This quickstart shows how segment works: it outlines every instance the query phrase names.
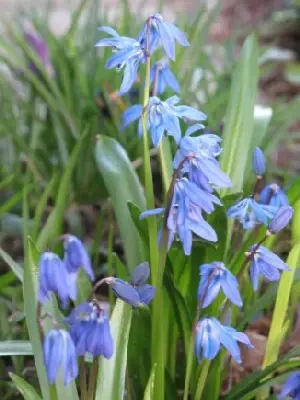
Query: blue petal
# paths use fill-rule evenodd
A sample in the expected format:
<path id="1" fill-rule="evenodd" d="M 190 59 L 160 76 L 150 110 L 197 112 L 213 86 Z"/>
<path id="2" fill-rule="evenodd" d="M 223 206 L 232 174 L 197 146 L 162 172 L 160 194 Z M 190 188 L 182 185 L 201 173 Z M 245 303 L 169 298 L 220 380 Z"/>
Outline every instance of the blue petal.
<path id="1" fill-rule="evenodd" d="M 140 264 L 134 269 L 134 270 L 131 277 L 131 284 L 135 286 L 141 285 L 143 284 L 149 279 L 150 273 L 149 263 L 148 262 L 144 262 Z"/>
<path id="2" fill-rule="evenodd" d="M 220 290 L 221 285 L 220 284 L 220 279 L 213 279 L 209 285 L 202 307 L 205 308 L 209 306 L 217 296 Z"/>
<path id="3" fill-rule="evenodd" d="M 171 24 L 169 24 L 169 28 L 172 33 L 173 36 L 177 42 L 181 45 L 185 47 L 190 46 L 190 44 L 187 39 L 185 34 L 178 29 L 175 25 Z"/>
<path id="4" fill-rule="evenodd" d="M 114 278 L 111 284 L 112 289 L 116 296 L 134 307 L 136 307 L 140 305 L 140 300 L 139 295 L 136 289 L 134 288 L 126 282 L 120 279 L 116 278 Z"/>
<path id="5" fill-rule="evenodd" d="M 112 28 L 108 26 L 102 26 L 98 28 L 98 30 L 104 32 L 108 34 L 116 37 L 120 37 L 120 35 Z"/>
<path id="6" fill-rule="evenodd" d="M 151 126 L 150 131 L 151 136 L 153 145 L 156 147 L 158 147 L 162 139 L 164 134 L 165 128 L 163 124 L 156 126 Z"/>
<path id="7" fill-rule="evenodd" d="M 203 219 L 200 222 L 189 220 L 189 228 L 198 236 L 208 241 L 215 242 L 218 240 L 217 235 L 214 229 Z"/>
<path id="8" fill-rule="evenodd" d="M 220 332 L 220 341 L 223 345 L 231 354 L 234 359 L 237 363 L 241 363 L 242 361 L 239 347 L 232 335 L 228 334 L 225 327 L 222 326 L 222 328 Z"/>
<path id="9" fill-rule="evenodd" d="M 161 40 L 164 49 L 166 54 L 171 60 L 175 61 L 175 44 L 173 36 L 171 31 L 166 23 L 159 19 L 157 19 L 157 22 Z"/>
<path id="10" fill-rule="evenodd" d="M 207 116 L 202 112 L 194 108 L 189 106 L 182 105 L 180 106 L 176 106 L 174 107 L 177 113 L 183 118 L 193 121 L 199 121 L 206 120 L 207 118 Z"/>
<path id="11" fill-rule="evenodd" d="M 133 60 L 129 60 L 125 67 L 124 74 L 122 82 L 120 89 L 119 94 L 122 95 L 130 91 L 131 87 L 135 83 L 137 79 L 137 75 L 138 63 Z"/>
<path id="12" fill-rule="evenodd" d="M 231 300 L 233 304 L 237 305 L 238 307 L 242 307 L 243 303 L 238 288 L 238 282 L 236 278 L 227 270 L 227 271 L 224 275 L 224 276 L 221 280 L 221 286 L 224 293 L 227 298 Z"/>
<path id="13" fill-rule="evenodd" d="M 265 173 L 265 159 L 263 151 L 258 147 L 255 147 L 253 154 L 252 163 L 253 169 L 256 175 L 261 176 Z"/>
<path id="14" fill-rule="evenodd" d="M 114 350 L 114 345 L 110 329 L 109 321 L 107 317 L 107 315 L 104 320 L 103 329 L 103 356 L 108 359 L 109 359 L 112 357 Z"/>
<path id="15" fill-rule="evenodd" d="M 166 208 L 158 208 L 151 210 L 147 210 L 141 213 L 139 219 L 142 220 L 150 216 L 159 215 L 163 213 L 164 213 L 165 209 Z"/>
<path id="16" fill-rule="evenodd" d="M 55 382 L 61 362 L 64 349 L 64 345 L 63 338 L 60 332 L 58 331 L 57 330 L 56 334 L 51 334 L 50 343 L 50 348 L 48 352 L 48 354 L 44 353 L 48 379 L 51 384 Z"/>
<path id="17" fill-rule="evenodd" d="M 180 86 L 175 76 L 169 67 L 170 66 L 166 66 L 160 72 L 164 80 L 169 87 L 175 92 L 179 93 L 180 91 Z"/>
<path id="18" fill-rule="evenodd" d="M 156 291 L 155 287 L 152 287 L 154 286 L 147 284 L 145 284 L 138 287 L 137 290 L 139 294 L 141 303 L 143 303 L 147 305 L 150 303 L 154 296 Z"/>
<path id="19" fill-rule="evenodd" d="M 201 129 L 204 129 L 205 127 L 204 125 L 200 124 L 195 124 L 191 126 L 186 130 L 185 135 L 186 137 L 187 135 L 187 137 L 191 135 L 197 131 Z"/>
<path id="20" fill-rule="evenodd" d="M 258 288 L 259 268 L 259 267 L 254 258 L 251 262 L 250 269 L 250 275 L 251 281 L 255 292 Z"/>
<path id="21" fill-rule="evenodd" d="M 137 104 L 128 108 L 122 115 L 122 124 L 121 129 L 123 129 L 136 120 L 141 117 L 143 109 L 142 105 Z"/>
<path id="22" fill-rule="evenodd" d="M 288 206 L 281 206 L 278 211 L 274 217 L 271 221 L 269 225 L 269 230 L 274 234 L 278 233 L 281 230 L 285 228 L 288 224 L 293 215 L 294 211 L 292 207 Z"/>
<path id="23" fill-rule="evenodd" d="M 280 274 L 278 270 L 279 269 L 277 269 L 271 265 L 264 262 L 261 259 L 257 261 L 257 264 L 259 268 L 260 272 L 264 277 L 270 281 L 278 281 L 280 278 Z"/>

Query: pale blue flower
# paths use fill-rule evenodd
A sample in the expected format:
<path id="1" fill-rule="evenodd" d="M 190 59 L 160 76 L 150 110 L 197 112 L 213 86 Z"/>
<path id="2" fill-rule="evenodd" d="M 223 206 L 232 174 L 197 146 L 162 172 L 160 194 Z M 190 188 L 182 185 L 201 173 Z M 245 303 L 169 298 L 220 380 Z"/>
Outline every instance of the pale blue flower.
<path id="1" fill-rule="evenodd" d="M 91 263 L 90 258 L 81 240 L 74 236 L 69 234 L 64 236 L 64 262 L 68 271 L 71 273 L 79 272 L 78 271 L 81 267 L 93 282 L 95 278 Z"/>
<path id="2" fill-rule="evenodd" d="M 200 121 L 206 119 L 206 115 L 200 111 L 188 106 L 182 105 L 177 105 L 180 100 L 178 96 L 173 96 L 165 101 L 161 101 L 158 97 L 154 96 L 149 99 L 147 107 L 148 118 L 147 123 L 147 128 L 150 132 L 153 144 L 156 148 L 160 143 L 165 133 L 166 134 L 173 137 L 178 144 L 181 138 L 181 131 L 179 119 L 183 119 L 185 121 Z M 141 118 L 143 110 L 142 105 L 135 105 L 130 107 L 123 113 L 122 120 L 122 130 L 135 120 L 140 119 L 138 132 L 140 137 L 142 134 L 142 129 Z"/>
<path id="3" fill-rule="evenodd" d="M 265 172 L 266 167 L 265 164 L 265 159 L 263 151 L 258 147 L 255 147 L 253 154 L 252 160 L 252 164 L 253 170 L 257 176 L 262 176 Z"/>
<path id="4" fill-rule="evenodd" d="M 106 282 L 111 286 L 114 293 L 117 297 L 134 307 L 138 307 L 149 304 L 153 298 L 155 294 L 155 288 L 151 285 L 146 283 L 150 275 L 150 271 L 149 264 L 146 262 L 137 266 L 133 272 L 131 279 L 131 285 L 123 280 L 116 278 L 106 278 Z"/>
<path id="5" fill-rule="evenodd" d="M 289 201 L 284 191 L 276 184 L 270 184 L 265 187 L 260 193 L 260 202 L 263 204 L 267 204 L 274 207 L 288 206 L 289 205 Z"/>
<path id="6" fill-rule="evenodd" d="M 211 134 L 205 134 L 195 137 L 191 137 L 190 135 L 204 126 L 197 124 L 190 127 L 187 131 L 185 136 L 180 140 L 179 147 L 175 155 L 173 165 L 176 169 L 183 165 L 183 171 L 189 173 L 189 179 L 203 189 L 212 192 L 213 190 L 212 186 L 216 188 L 222 188 L 231 187 L 232 185 L 230 178 L 221 170 L 219 163 L 216 158 L 220 154 L 222 150 L 220 146 L 221 139 L 217 135 Z"/>
<path id="7" fill-rule="evenodd" d="M 113 340 L 111 334 L 108 316 L 96 301 L 83 303 L 74 309 L 66 320 L 66 321 L 70 327 L 70 334 L 75 345 L 77 354 L 83 357 L 87 352 L 94 356 L 98 356 L 102 355 L 109 360 L 113 354 L 114 349 Z"/>
<path id="8" fill-rule="evenodd" d="M 184 251 L 186 255 L 190 255 L 192 247 L 193 233 L 206 240 L 213 242 L 217 242 L 217 236 L 214 230 L 204 219 L 202 215 L 203 211 L 210 213 L 214 210 L 214 205 L 221 205 L 220 199 L 208 192 L 206 192 L 185 178 L 182 178 L 177 180 L 174 186 L 174 192 L 170 207 L 169 214 L 167 220 L 168 236 L 168 246 L 170 247 L 176 235 L 177 235 L 183 245 Z M 161 209 L 151 210 L 147 210 L 140 215 L 140 219 L 163 213 L 165 209 Z"/>
<path id="9" fill-rule="evenodd" d="M 258 281 L 260 275 L 264 276 L 267 280 L 272 281 L 278 281 L 280 278 L 280 271 L 290 271 L 290 268 L 275 254 L 266 248 L 264 246 L 260 245 L 253 255 L 251 255 L 257 246 L 255 243 L 251 248 L 249 253 L 246 253 L 246 255 L 251 256 L 250 275 L 251 281 L 255 292 L 258 288 Z"/>
<path id="10" fill-rule="evenodd" d="M 236 362 L 242 363 L 240 350 L 237 342 L 241 342 L 250 348 L 254 348 L 248 337 L 244 333 L 236 331 L 236 330 L 230 327 L 224 326 L 215 318 L 208 318 L 208 317 L 200 320 L 197 325 L 196 329 L 195 348 L 195 352 L 199 362 L 204 358 L 210 360 L 214 359 L 220 351 L 221 344 L 229 351 Z"/>
<path id="11" fill-rule="evenodd" d="M 278 209 L 277 207 L 270 206 L 257 203 L 254 199 L 250 198 L 246 198 L 229 208 L 227 212 L 227 216 L 233 218 L 238 219 L 242 224 L 244 229 L 250 229 L 261 223 L 267 226 L 270 219 L 271 220 L 275 215 Z"/>
<path id="12" fill-rule="evenodd" d="M 78 368 L 76 350 L 70 335 L 67 331 L 61 329 L 56 331 L 55 329 L 48 332 L 45 337 L 43 345 L 43 355 L 48 379 L 51 384 L 55 383 L 59 370 L 62 368 L 64 380 L 64 384 L 67 385 L 78 376 Z"/>
<path id="13" fill-rule="evenodd" d="M 217 296 L 221 288 L 226 298 L 231 299 L 231 302 L 239 307 L 241 307 L 243 304 L 239 291 L 238 286 L 238 282 L 235 276 L 225 267 L 224 263 L 220 262 L 214 262 L 210 264 L 204 264 L 200 266 L 200 274 L 201 278 L 198 290 L 198 300 L 202 302 L 202 307 L 204 308 L 210 305 Z M 203 298 L 204 294 L 206 296 Z"/>
<path id="14" fill-rule="evenodd" d="M 278 210 L 276 214 L 269 224 L 269 231 L 273 234 L 275 234 L 286 227 L 291 219 L 293 215 L 294 211 L 292 207 L 290 206 L 283 206 L 278 209 Z"/>
<path id="15" fill-rule="evenodd" d="M 175 76 L 166 62 L 162 61 L 155 63 L 155 65 L 151 68 L 150 75 L 150 84 L 154 84 L 154 83 L 157 78 L 156 87 L 156 94 L 159 94 L 158 95 L 162 93 L 169 87 L 175 92 L 179 93 L 180 91 L 180 87 L 178 82 Z"/>
<path id="16" fill-rule="evenodd" d="M 279 396 L 279 400 L 282 400 L 287 396 L 295 400 L 300 400 L 300 371 L 298 370 L 290 375 L 288 379 L 286 381 L 283 388 L 282 389 Z"/>
<path id="17" fill-rule="evenodd" d="M 53 293 L 57 294 L 62 303 L 63 307 L 66 307 L 69 299 L 76 300 L 76 287 L 74 287 L 74 283 L 69 281 L 69 274 L 67 270 L 65 265 L 59 257 L 59 256 L 54 253 L 50 252 L 43 252 L 40 259 L 39 272 L 39 282 L 38 299 L 41 304 L 43 304 L 51 298 L 51 294 Z"/>
<path id="18" fill-rule="evenodd" d="M 149 47 L 150 55 L 161 43 L 163 47 L 166 54 L 171 60 L 175 61 L 175 41 L 177 41 L 180 45 L 185 46 L 190 46 L 184 33 L 179 30 L 176 26 L 172 24 L 167 22 L 160 14 L 156 14 L 149 17 L 138 36 L 138 41 L 140 41 L 141 45 L 145 47 L 147 46 L 147 40 L 146 36 L 149 30 L 150 35 L 149 39 Z M 148 22 L 150 25 L 150 29 L 148 29 Z"/>
<path id="19" fill-rule="evenodd" d="M 121 95 L 128 92 L 131 88 L 133 84 L 137 79 L 137 71 L 140 64 L 141 63 L 145 62 L 145 50 L 141 46 L 139 42 L 134 39 L 120 36 L 115 30 L 109 27 L 102 27 L 99 29 L 113 36 L 112 38 L 106 38 L 99 41 L 96 45 L 98 47 L 112 47 L 116 53 L 106 62 L 106 68 L 110 69 L 115 68 L 119 71 L 124 68 L 124 72 L 122 82 L 119 93 Z"/>

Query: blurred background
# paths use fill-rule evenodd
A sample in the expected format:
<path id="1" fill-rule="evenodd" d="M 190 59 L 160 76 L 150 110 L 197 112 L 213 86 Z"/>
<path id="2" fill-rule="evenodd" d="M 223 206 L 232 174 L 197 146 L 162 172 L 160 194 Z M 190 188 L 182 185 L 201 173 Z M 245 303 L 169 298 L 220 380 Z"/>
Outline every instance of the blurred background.
<path id="1" fill-rule="evenodd" d="M 181 86 L 180 96 L 183 104 L 190 104 L 202 110 L 209 116 L 207 129 L 221 135 L 232 81 L 232 74 L 244 40 L 249 33 L 255 32 L 259 42 L 260 77 L 255 112 L 255 128 L 259 134 L 259 144 L 270 158 L 268 174 L 286 186 L 293 183 L 300 170 L 299 147 L 300 140 L 299 99 L 300 87 L 300 0 L 225 0 L 189 1 L 175 0 L 156 1 L 127 0 L 40 1 L 0 0 L 0 246 L 0 340 L 26 339 L 21 285 L 10 270 L 23 265 L 23 235 L 28 231 L 35 242 L 47 225 L 48 216 L 55 214 L 60 216 L 61 225 L 56 232 L 69 231 L 83 239 L 91 254 L 98 279 L 104 276 L 113 263 L 124 260 L 123 249 L 115 222 L 114 214 L 97 158 L 101 156 L 94 153 L 96 135 L 104 135 L 115 139 L 126 153 L 132 166 L 143 180 L 142 144 L 138 139 L 135 125 L 124 131 L 120 131 L 120 116 L 127 106 L 139 102 L 141 84 L 137 83 L 128 95 L 119 98 L 116 93 L 120 85 L 121 75 L 104 68 L 110 49 L 95 49 L 94 45 L 103 35 L 96 29 L 102 25 L 112 25 L 121 35 L 136 36 L 145 18 L 152 13 L 159 12 L 186 32 L 191 44 L 189 49 L 178 48 L 176 61 L 171 66 Z M 15 392 L 7 378 L 7 365 L 18 373 L 25 368 L 29 376 L 33 366 L 32 360 L 13 357 L 11 361 L 0 359 L 0 377 L 4 377 L 1 388 L 7 399 L 14 398 Z M 151 150 L 157 205 L 162 203 L 160 168 L 156 152 Z M 24 232 L 24 190 L 28 196 L 26 232 Z M 113 157 L 109 159 L 112 168 L 115 161 Z M 109 257 L 113 253 L 114 261 Z"/>

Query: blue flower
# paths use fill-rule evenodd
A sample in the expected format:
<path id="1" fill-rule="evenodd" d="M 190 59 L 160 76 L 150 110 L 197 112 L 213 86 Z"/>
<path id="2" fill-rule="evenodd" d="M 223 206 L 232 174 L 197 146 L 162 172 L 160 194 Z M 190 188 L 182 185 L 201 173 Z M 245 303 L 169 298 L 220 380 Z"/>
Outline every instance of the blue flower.
<path id="1" fill-rule="evenodd" d="M 174 168 L 179 168 L 183 162 L 184 172 L 189 173 L 189 179 L 203 189 L 212 192 L 213 190 L 211 186 L 218 188 L 232 187 L 231 179 L 222 171 L 216 157 L 220 154 L 222 150 L 220 146 L 221 139 L 217 135 L 211 134 L 204 134 L 197 137 L 192 137 L 189 135 L 204 127 L 199 124 L 195 124 L 188 129 L 185 136 L 181 140 L 179 144 L 179 148 L 176 153 L 173 164 Z"/>
<path id="2" fill-rule="evenodd" d="M 237 342 L 241 342 L 250 348 L 254 348 L 249 339 L 244 333 L 238 332 L 234 329 L 230 327 L 224 326 L 215 318 L 204 318 L 198 322 L 196 329 L 195 352 L 199 362 L 203 358 L 210 360 L 215 358 L 220 350 L 221 344 L 229 351 L 236 362 L 241 363 L 242 361 L 239 347 Z"/>
<path id="3" fill-rule="evenodd" d="M 190 46 L 184 33 L 182 32 L 174 25 L 165 21 L 163 17 L 159 14 L 155 14 L 148 18 L 148 20 L 143 27 L 139 34 L 138 39 L 142 46 L 146 47 L 147 43 L 148 23 L 150 24 L 149 34 L 150 32 L 149 42 L 150 46 L 149 47 L 150 55 L 161 43 L 163 47 L 166 54 L 171 60 L 175 61 L 175 41 L 177 41 L 180 45 L 185 46 Z"/>
<path id="4" fill-rule="evenodd" d="M 155 288 L 151 285 L 144 283 L 148 280 L 150 273 L 149 264 L 146 262 L 137 266 L 133 272 L 131 279 L 131 284 L 117 278 L 106 278 L 106 282 L 111 285 L 112 289 L 116 296 L 132 306 L 137 307 L 149 304 L 153 298 L 155 294 Z"/>
<path id="5" fill-rule="evenodd" d="M 243 303 L 239 291 L 238 286 L 238 282 L 236 278 L 225 266 L 222 262 L 214 262 L 210 264 L 204 264 L 200 266 L 200 272 L 201 278 L 198 290 L 198 300 L 202 301 L 202 307 L 204 308 L 210 305 L 215 298 L 218 294 L 221 288 L 223 291 L 225 296 L 232 301 L 232 303 L 240 307 L 244 304 Z M 203 298 L 204 294 L 206 296 Z"/>
<path id="6" fill-rule="evenodd" d="M 289 396 L 295 400 L 300 400 L 300 371 L 297 371 L 292 374 L 289 377 L 286 381 L 282 390 L 280 393 L 279 398 L 281 400 L 285 398 L 287 396 Z"/>
<path id="7" fill-rule="evenodd" d="M 167 225 L 169 237 L 168 240 L 168 246 L 170 247 L 176 235 L 178 236 L 183 245 L 185 254 L 190 256 L 192 245 L 192 235 L 193 233 L 202 238 L 209 241 L 216 242 L 217 238 L 216 232 L 214 230 L 204 219 L 202 215 L 202 210 L 210 214 L 214 209 L 214 204 L 221 205 L 220 200 L 214 195 L 199 188 L 194 184 L 190 182 L 185 178 L 182 178 L 177 180 L 174 186 L 174 192 L 170 207 L 169 214 L 167 220 Z M 140 215 L 140 219 L 153 215 L 157 215 L 163 213 L 165 209 L 157 209 L 155 210 L 149 210 L 144 212 Z"/>
<path id="8" fill-rule="evenodd" d="M 77 298 L 74 294 L 74 288 L 71 287 L 71 283 L 68 285 L 69 279 L 69 275 L 64 263 L 62 261 L 55 253 L 49 252 L 43 252 L 40 259 L 39 282 L 38 301 L 43 304 L 50 299 L 51 293 L 56 293 L 61 301 L 63 306 L 65 308 L 69 299 L 75 300 Z"/>
<path id="9" fill-rule="evenodd" d="M 153 144 L 156 148 L 159 145 L 165 133 L 168 135 L 173 136 L 177 144 L 181 138 L 181 130 L 179 122 L 179 118 L 180 118 L 186 121 L 198 121 L 205 120 L 206 118 L 205 114 L 191 107 L 183 105 L 176 105 L 180 100 L 177 96 L 173 96 L 165 101 L 161 101 L 158 97 L 152 96 L 149 100 L 147 107 L 147 116 L 148 114 L 147 128 L 150 132 Z M 138 119 L 142 116 L 143 109 L 141 105 L 135 105 L 128 108 L 123 114 L 122 130 L 131 123 Z M 140 118 L 138 132 L 140 137 L 142 135 L 142 126 Z"/>
<path id="10" fill-rule="evenodd" d="M 175 76 L 166 62 L 160 61 L 155 64 L 151 69 L 150 74 L 150 84 L 155 83 L 156 87 L 156 94 L 160 94 L 164 92 L 165 91 L 167 87 L 169 87 L 175 92 L 179 93 L 180 91 L 180 87 L 178 82 Z"/>
<path id="11" fill-rule="evenodd" d="M 280 278 L 280 271 L 290 271 L 290 268 L 275 254 L 263 246 L 261 244 L 254 254 L 253 253 L 257 245 L 255 244 L 251 247 L 250 252 L 246 253 L 246 256 L 251 257 L 250 274 L 251 281 L 255 292 L 258 288 L 258 280 L 260 275 L 263 275 L 267 280 L 272 281 L 278 281 Z"/>
<path id="12" fill-rule="evenodd" d="M 272 184 L 268 185 L 261 191 L 260 196 L 260 202 L 263 204 L 268 204 L 271 206 L 279 208 L 279 207 L 283 206 L 287 206 L 289 205 L 289 201 L 284 191 L 276 184 Z"/>
<path id="13" fill-rule="evenodd" d="M 63 370 L 64 384 L 67 385 L 78 376 L 78 368 L 76 350 L 73 342 L 70 335 L 67 331 L 63 330 L 52 330 L 47 333 L 44 339 L 43 350 L 44 361 L 46 368 L 48 380 L 52 385 L 55 381 L 58 373 L 61 367 Z"/>
<path id="14" fill-rule="evenodd" d="M 133 84 L 137 79 L 137 71 L 140 64 L 145 62 L 145 50 L 141 46 L 139 42 L 134 39 L 118 35 L 116 31 L 109 27 L 102 27 L 99 29 L 113 36 L 112 38 L 106 38 L 99 41 L 96 45 L 98 47 L 105 47 L 109 46 L 118 52 L 107 61 L 106 66 L 107 69 L 115 68 L 119 71 L 124 68 L 124 73 L 119 93 L 121 95 L 128 92 L 131 88 Z"/>
<path id="15" fill-rule="evenodd" d="M 265 159 L 263 151 L 258 147 L 255 147 L 253 154 L 252 163 L 253 170 L 258 177 L 262 176 L 265 172 L 266 167 L 265 166 Z"/>
<path id="16" fill-rule="evenodd" d="M 65 235 L 64 246 L 64 262 L 68 271 L 71 273 L 77 273 L 81 267 L 86 273 L 92 281 L 95 279 L 90 259 L 88 254 L 82 242 L 76 237 L 72 235 Z"/>
<path id="17" fill-rule="evenodd" d="M 277 207 L 270 206 L 257 203 L 254 199 L 250 198 L 246 198 L 236 204 L 228 209 L 227 214 L 228 217 L 235 218 L 239 220 L 243 225 L 243 229 L 250 229 L 256 226 L 257 224 L 262 223 L 265 225 L 268 225 L 268 221 L 274 217 L 277 211 Z"/>
<path id="18" fill-rule="evenodd" d="M 92 354 L 94 356 L 98 356 L 102 355 L 108 359 L 112 356 L 114 347 L 110 329 L 109 320 L 107 314 L 101 308 L 95 300 L 89 303 L 83 303 L 74 309 L 66 320 L 70 327 L 70 334 L 73 340 L 78 355 L 82 356 L 88 353 Z"/>
<path id="19" fill-rule="evenodd" d="M 277 233 L 281 230 L 285 228 L 288 224 L 293 215 L 294 211 L 292 207 L 288 206 L 283 206 L 278 209 L 278 211 L 274 217 L 271 221 L 269 225 L 269 230 L 272 234 L 276 234 Z"/>

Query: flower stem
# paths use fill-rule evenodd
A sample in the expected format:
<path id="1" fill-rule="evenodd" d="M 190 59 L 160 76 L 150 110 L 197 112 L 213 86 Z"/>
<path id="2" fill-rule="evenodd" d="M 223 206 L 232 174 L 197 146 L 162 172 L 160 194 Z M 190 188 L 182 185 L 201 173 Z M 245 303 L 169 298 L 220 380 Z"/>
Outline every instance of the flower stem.
<path id="1" fill-rule="evenodd" d="M 89 378 L 88 397 L 87 396 L 88 400 L 94 400 L 95 390 L 96 383 L 98 370 L 99 361 L 99 357 L 93 357 L 93 360 Z"/>
<path id="2" fill-rule="evenodd" d="M 197 385 L 196 393 L 195 396 L 195 400 L 200 400 L 202 396 L 203 390 L 204 389 L 208 374 L 211 361 L 209 360 L 205 360 L 203 363 L 199 379 Z"/>
<path id="3" fill-rule="evenodd" d="M 87 392 L 86 379 L 87 377 L 86 372 L 86 368 L 84 356 L 81 356 L 80 359 L 80 384 L 81 396 L 81 400 L 87 400 Z"/>
<path id="4" fill-rule="evenodd" d="M 49 386 L 49 390 L 50 400 L 56 400 L 58 399 L 57 392 L 55 384 L 50 384 Z"/>

